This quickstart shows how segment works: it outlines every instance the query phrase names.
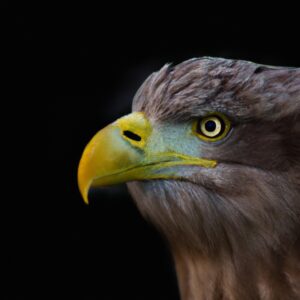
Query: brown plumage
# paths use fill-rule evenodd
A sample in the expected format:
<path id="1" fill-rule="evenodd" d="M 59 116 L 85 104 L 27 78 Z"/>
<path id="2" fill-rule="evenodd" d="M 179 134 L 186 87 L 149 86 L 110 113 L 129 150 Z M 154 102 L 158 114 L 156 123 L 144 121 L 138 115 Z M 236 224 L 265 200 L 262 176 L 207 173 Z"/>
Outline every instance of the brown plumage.
<path id="1" fill-rule="evenodd" d="M 185 166 L 180 168 L 181 180 L 161 180 L 139 181 L 128 183 L 129 189 L 141 213 L 161 231 L 168 241 L 174 256 L 182 300 L 206 299 L 267 299 L 300 299 L 300 69 L 292 68 L 261 66 L 250 62 L 215 58 L 201 58 L 187 61 L 173 67 L 167 65 L 158 72 L 151 75 L 140 88 L 133 101 L 133 111 L 143 111 L 153 124 L 160 126 L 184 123 L 196 118 L 200 118 L 210 112 L 220 112 L 228 116 L 234 125 L 232 131 L 223 141 L 215 143 L 202 143 L 201 156 L 219 161 L 216 168 L 203 168 L 195 166 Z"/>

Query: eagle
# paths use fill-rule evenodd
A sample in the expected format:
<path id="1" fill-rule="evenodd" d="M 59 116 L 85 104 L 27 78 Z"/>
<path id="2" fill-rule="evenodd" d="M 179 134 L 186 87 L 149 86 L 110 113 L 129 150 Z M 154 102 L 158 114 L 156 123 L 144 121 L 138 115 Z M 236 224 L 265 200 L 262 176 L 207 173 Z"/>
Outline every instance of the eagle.
<path id="1" fill-rule="evenodd" d="M 142 215 L 157 228 L 166 239 L 174 260 L 181 300 L 200 300 L 300 299 L 300 68 L 267 66 L 247 61 L 207 57 L 201 57 L 188 60 L 176 65 L 167 64 L 147 78 L 134 96 L 131 113 L 117 120 L 98 132 L 86 146 L 79 164 L 78 173 L 78 185 L 84 200 L 88 203 L 88 193 L 91 188 L 106 186 L 126 182 L 133 199 Z"/>

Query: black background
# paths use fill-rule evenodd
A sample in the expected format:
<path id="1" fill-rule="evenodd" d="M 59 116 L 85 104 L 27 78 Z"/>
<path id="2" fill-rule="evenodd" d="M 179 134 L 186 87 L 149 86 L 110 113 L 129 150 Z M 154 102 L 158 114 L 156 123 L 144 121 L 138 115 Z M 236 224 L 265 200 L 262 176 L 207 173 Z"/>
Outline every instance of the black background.
<path id="1" fill-rule="evenodd" d="M 35 175 L 40 182 L 36 201 L 30 204 L 22 198 L 15 207 L 11 221 L 14 226 L 12 247 L 8 256 L 13 284 L 9 291 L 10 298 L 37 295 L 42 299 L 51 295 L 55 299 L 121 299 L 179 299 L 175 273 L 171 256 L 164 241 L 152 226 L 144 221 L 132 202 L 125 186 L 102 190 L 92 195 L 89 207 L 83 203 L 77 187 L 76 174 L 80 156 L 86 144 L 97 131 L 117 118 L 130 112 L 132 99 L 136 90 L 148 75 L 167 62 L 177 63 L 193 57 L 212 56 L 250 60 L 263 64 L 299 66 L 298 26 L 292 17 L 279 15 L 266 18 L 264 14 L 254 13 L 247 17 L 243 13 L 230 15 L 212 10 L 188 8 L 174 14 L 168 11 L 162 12 L 159 7 L 155 7 L 155 12 L 149 16 L 144 16 L 150 7 L 145 6 L 139 12 L 128 14 L 117 3 L 115 8 L 107 10 L 86 5 L 58 7 L 44 14 L 36 12 L 34 7 L 19 13 L 13 20 L 18 32 L 14 36 L 17 43 L 21 65 L 20 77 L 26 78 L 28 70 L 35 68 L 37 81 L 40 89 L 37 105 L 42 106 L 38 116 L 47 121 L 47 128 L 36 134 L 35 140 L 45 143 L 41 158 L 37 162 L 43 170 Z M 36 129 L 41 125 L 35 124 Z"/>

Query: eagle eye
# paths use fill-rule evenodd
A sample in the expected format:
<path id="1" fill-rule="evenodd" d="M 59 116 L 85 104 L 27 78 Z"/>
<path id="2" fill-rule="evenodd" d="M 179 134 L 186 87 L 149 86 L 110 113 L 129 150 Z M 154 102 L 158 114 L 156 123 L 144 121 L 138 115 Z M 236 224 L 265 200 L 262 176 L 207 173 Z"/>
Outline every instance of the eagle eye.
<path id="1" fill-rule="evenodd" d="M 205 141 L 209 141 L 211 142 L 220 140 L 225 137 L 228 133 L 231 127 L 231 124 L 227 117 L 222 114 L 218 113 L 214 113 L 199 119 L 195 122 L 194 128 L 197 136 L 203 140 Z"/>

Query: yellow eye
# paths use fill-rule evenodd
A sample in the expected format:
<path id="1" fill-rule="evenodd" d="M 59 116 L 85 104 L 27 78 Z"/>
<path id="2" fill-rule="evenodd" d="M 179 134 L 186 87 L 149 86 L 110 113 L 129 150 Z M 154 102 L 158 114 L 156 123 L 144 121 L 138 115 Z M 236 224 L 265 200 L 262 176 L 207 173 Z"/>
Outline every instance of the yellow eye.
<path id="1" fill-rule="evenodd" d="M 195 122 L 194 129 L 197 135 L 202 139 L 206 141 L 217 141 L 225 137 L 228 133 L 231 127 L 230 121 L 229 121 L 227 117 L 222 114 L 218 113 L 213 114 L 200 119 Z"/>

